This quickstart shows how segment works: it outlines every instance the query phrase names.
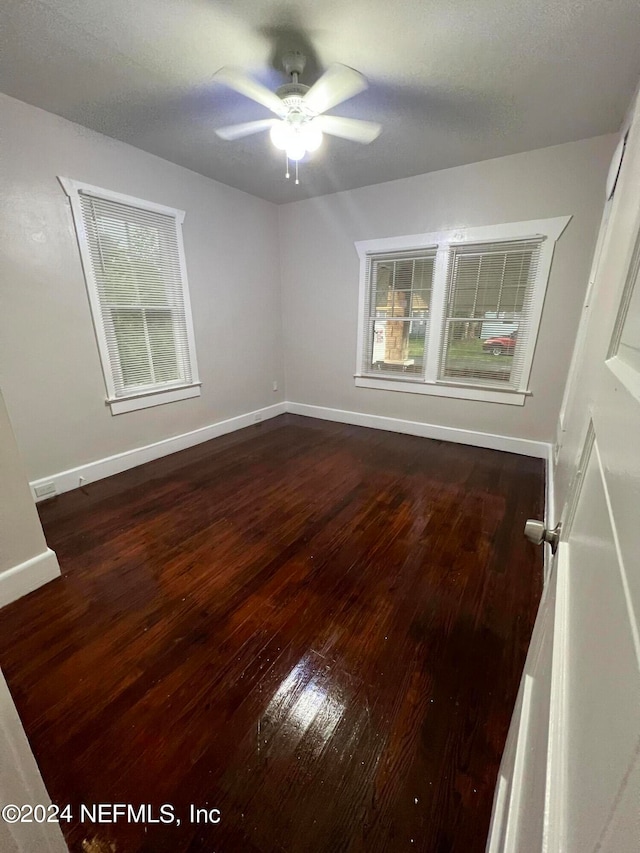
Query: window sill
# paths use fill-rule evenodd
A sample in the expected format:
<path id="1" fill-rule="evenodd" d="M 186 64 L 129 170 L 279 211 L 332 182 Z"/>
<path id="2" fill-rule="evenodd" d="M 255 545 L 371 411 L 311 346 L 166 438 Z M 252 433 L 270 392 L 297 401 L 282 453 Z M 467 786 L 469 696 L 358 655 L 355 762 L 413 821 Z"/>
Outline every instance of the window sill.
<path id="1" fill-rule="evenodd" d="M 380 379 L 361 375 L 355 375 L 355 387 L 428 395 L 511 405 L 523 406 L 527 396 L 531 396 L 531 391 L 520 391 L 509 389 L 498 389 L 452 383 L 428 383 L 421 379 L 395 378 Z"/>
<path id="2" fill-rule="evenodd" d="M 106 401 L 110 407 L 112 415 L 116 415 L 146 408 L 156 406 L 200 396 L 201 390 L 199 382 L 189 385 L 145 392 L 124 397 L 113 398 Z"/>

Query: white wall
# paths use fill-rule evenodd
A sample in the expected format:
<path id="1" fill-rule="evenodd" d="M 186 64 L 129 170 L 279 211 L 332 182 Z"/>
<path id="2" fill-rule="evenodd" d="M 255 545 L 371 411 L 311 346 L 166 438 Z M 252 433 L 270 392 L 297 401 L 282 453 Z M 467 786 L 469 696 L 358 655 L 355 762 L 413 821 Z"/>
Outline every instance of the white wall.
<path id="1" fill-rule="evenodd" d="M 3 294 L 0 315 L 0 379 L 30 481 L 192 430 L 283 400 L 283 381 L 277 216 L 275 206 L 6 96 L 0 94 L 0 124 L 3 133 L 0 166 L 0 285 Z M 68 200 L 56 178 L 60 175 L 185 210 L 184 238 L 202 392 L 200 397 L 112 417 L 105 403 L 106 394 Z M 272 392 L 273 379 L 279 381 L 279 393 Z"/>
<path id="2" fill-rule="evenodd" d="M 280 214 L 283 314 L 287 399 L 295 402 L 540 441 L 552 441 L 604 199 L 605 176 L 616 138 L 608 135 L 281 206 Z M 359 388 L 354 386 L 359 265 L 353 241 L 461 227 L 552 217 L 573 214 L 573 218 L 557 245 L 530 382 L 533 395 L 522 407 Z"/>
<path id="3" fill-rule="evenodd" d="M 48 548 L 31 494 L 2 394 L 0 390 L 0 468 L 2 487 L 0 491 L 0 607 L 35 589 L 43 583 L 59 575 L 60 571 L 55 553 Z"/>

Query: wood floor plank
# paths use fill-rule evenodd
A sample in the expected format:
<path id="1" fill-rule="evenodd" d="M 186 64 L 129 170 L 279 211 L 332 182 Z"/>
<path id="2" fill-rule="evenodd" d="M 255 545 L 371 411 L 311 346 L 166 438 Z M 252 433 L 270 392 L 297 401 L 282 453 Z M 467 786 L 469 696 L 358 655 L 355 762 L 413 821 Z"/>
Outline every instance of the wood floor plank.
<path id="1" fill-rule="evenodd" d="M 484 850 L 496 777 L 542 586 L 542 555 L 522 537 L 523 520 L 543 513 L 544 473 L 542 461 L 492 451 L 286 415 L 57 497 L 39 508 L 48 541 L 58 555 L 64 576 L 1 611 L 0 660 L 53 801 L 61 804 L 124 803 L 174 806 L 182 824 L 62 824 L 71 851 L 81 853 L 87 839 L 111 843 L 115 853 L 383 853 L 407 849 L 432 853 L 479 853 Z M 218 825 L 189 822 L 189 804 L 222 810 Z"/>

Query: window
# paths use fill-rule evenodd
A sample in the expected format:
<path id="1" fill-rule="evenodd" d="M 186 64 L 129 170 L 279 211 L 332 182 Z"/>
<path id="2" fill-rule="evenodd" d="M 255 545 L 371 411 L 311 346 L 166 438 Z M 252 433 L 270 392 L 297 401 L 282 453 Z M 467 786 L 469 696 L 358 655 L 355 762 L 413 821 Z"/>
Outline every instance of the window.
<path id="1" fill-rule="evenodd" d="M 197 396 L 200 392 L 181 231 L 185 213 L 65 179 L 60 180 L 70 198 L 107 390 L 107 401 L 115 414 Z"/>
<path id="2" fill-rule="evenodd" d="M 368 275 L 370 286 L 367 292 L 367 349 L 370 354 L 371 367 L 389 373 L 420 375 L 423 368 L 432 289 L 435 250 L 405 254 L 377 255 L 370 257 Z"/>
<path id="3" fill-rule="evenodd" d="M 527 395 L 530 370 L 555 242 L 568 223 L 569 217 L 362 242 L 355 244 L 361 259 L 360 291 L 360 318 L 356 380 L 357 386 L 522 405 Z"/>

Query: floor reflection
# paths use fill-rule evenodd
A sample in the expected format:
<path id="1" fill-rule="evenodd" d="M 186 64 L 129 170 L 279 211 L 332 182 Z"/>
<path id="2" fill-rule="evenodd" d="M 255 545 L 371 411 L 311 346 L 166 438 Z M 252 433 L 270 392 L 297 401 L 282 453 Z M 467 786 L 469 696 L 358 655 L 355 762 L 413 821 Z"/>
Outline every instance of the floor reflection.
<path id="1" fill-rule="evenodd" d="M 348 675 L 330 663 L 320 655 L 311 650 L 298 662 L 280 684 L 264 712 L 258 724 L 258 746 L 260 750 L 287 752 L 304 741 L 305 753 L 320 753 L 331 738 L 346 711 L 348 699 Z"/>

